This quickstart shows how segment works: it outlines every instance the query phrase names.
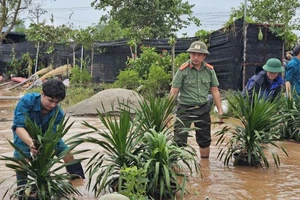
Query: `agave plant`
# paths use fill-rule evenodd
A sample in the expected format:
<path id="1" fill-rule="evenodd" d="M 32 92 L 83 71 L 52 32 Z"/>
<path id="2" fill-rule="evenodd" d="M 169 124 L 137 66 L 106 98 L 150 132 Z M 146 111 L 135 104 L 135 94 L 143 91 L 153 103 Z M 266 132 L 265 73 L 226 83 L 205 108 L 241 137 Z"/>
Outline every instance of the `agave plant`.
<path id="1" fill-rule="evenodd" d="M 35 144 L 39 147 L 39 154 L 29 159 L 26 156 L 18 147 L 11 142 L 8 141 L 14 149 L 20 153 L 21 158 L 17 158 L 2 156 L 0 159 L 8 162 L 5 166 L 17 172 L 28 176 L 28 180 L 25 186 L 27 194 L 34 191 L 37 198 L 43 200 L 56 199 L 60 199 L 64 198 L 69 199 L 71 195 L 81 195 L 79 191 L 75 188 L 74 188 L 70 182 L 71 176 L 65 172 L 61 172 L 61 169 L 68 165 L 82 161 L 80 159 L 71 163 L 65 164 L 61 161 L 69 152 L 75 148 L 75 144 L 68 149 L 57 156 L 56 155 L 54 150 L 59 141 L 69 130 L 73 123 L 67 125 L 69 119 L 63 119 L 61 123 L 58 126 L 57 131 L 53 134 L 53 126 L 56 119 L 57 113 L 51 118 L 48 128 L 44 134 L 40 127 L 27 116 L 25 122 L 26 128 L 31 137 L 35 140 Z M 12 197 L 18 197 L 19 194 L 22 188 L 18 188 L 13 192 Z M 16 183 L 15 183 L 6 191 L 5 195 L 11 190 L 12 190 Z M 86 151 L 77 151 L 72 154 L 78 154 Z M 28 197 L 24 197 L 26 200 Z"/>
<path id="2" fill-rule="evenodd" d="M 152 196 L 157 189 L 161 198 L 166 192 L 171 190 L 171 184 L 176 189 L 184 190 L 186 185 L 180 185 L 177 179 L 180 173 L 175 171 L 185 166 L 190 172 L 194 169 L 199 173 L 199 165 L 196 159 L 197 157 L 194 149 L 187 147 L 184 149 L 176 146 L 171 138 L 170 129 L 167 125 L 171 118 L 168 116 L 172 114 L 173 106 L 172 99 L 158 99 L 150 98 L 150 101 L 144 100 L 140 100 L 140 108 L 134 108 L 136 114 L 133 118 L 131 114 L 132 107 L 125 103 L 119 103 L 119 115 L 115 116 L 110 113 L 101 113 L 98 110 L 98 116 L 105 129 L 99 129 L 86 122 L 82 123 L 87 127 L 91 129 L 90 131 L 73 136 L 78 138 L 77 144 L 84 142 L 98 145 L 101 149 L 90 158 L 87 165 L 87 170 L 89 177 L 87 188 L 92 190 L 96 197 L 100 195 L 102 191 L 111 188 L 118 192 L 124 191 L 129 184 L 121 177 L 122 169 L 131 168 L 135 166 L 146 171 L 146 175 L 145 180 L 150 180 L 147 183 L 147 194 Z M 117 113 L 112 109 L 113 114 Z"/>
<path id="3" fill-rule="evenodd" d="M 82 124 L 92 130 L 75 136 L 79 138 L 79 142 L 83 142 L 97 145 L 102 149 L 93 155 L 88 162 L 86 171 L 88 172 L 89 176 L 87 187 L 90 191 L 91 188 L 95 195 L 95 196 L 99 196 L 104 189 L 113 188 L 118 191 L 121 187 L 119 178 L 122 167 L 123 168 L 137 165 L 135 156 L 140 152 L 142 148 L 140 144 L 141 137 L 139 134 L 138 128 L 134 126 L 131 117 L 131 113 L 125 108 L 120 110 L 119 116 L 111 116 L 110 113 L 100 113 L 98 110 L 98 116 L 102 124 L 105 126 L 106 130 L 99 129 L 86 122 Z M 106 153 L 101 153 L 103 148 Z"/>
<path id="4" fill-rule="evenodd" d="M 292 98 L 287 98 L 285 97 L 281 98 L 281 107 L 279 113 L 285 118 L 284 123 L 277 127 L 280 133 L 281 138 L 286 139 L 291 139 L 297 141 L 295 142 L 300 142 L 300 101 L 296 101 Z M 292 95 L 295 99 L 299 99 L 300 97 L 293 89 L 292 94 Z"/>
<path id="5" fill-rule="evenodd" d="M 228 101 L 232 111 L 229 116 L 238 120 L 240 123 L 233 128 L 226 126 L 220 131 L 216 132 L 216 134 L 219 138 L 216 144 L 221 146 L 227 140 L 225 147 L 221 148 L 218 157 L 220 160 L 224 159 L 224 165 L 228 165 L 234 154 L 238 160 L 244 158 L 249 165 L 255 165 L 259 164 L 262 166 L 269 167 L 269 163 L 265 153 L 266 149 L 270 151 L 277 168 L 280 164 L 280 159 L 277 153 L 268 148 L 268 144 L 280 149 L 287 155 L 286 151 L 275 143 L 276 137 L 276 127 L 277 127 L 284 122 L 284 117 L 278 114 L 281 105 L 278 98 L 272 102 L 266 98 L 261 98 L 260 92 L 253 94 L 253 96 L 250 100 L 247 93 L 245 98 L 241 93 L 237 93 L 237 95 L 231 97 Z M 228 131 L 232 135 L 227 136 Z M 263 165 L 261 164 L 261 160 L 263 161 Z"/>
<path id="6" fill-rule="evenodd" d="M 153 128 L 144 134 L 143 141 L 143 150 L 138 157 L 140 161 L 139 166 L 144 168 L 147 172 L 147 179 L 149 180 L 147 188 L 147 193 L 152 197 L 156 199 L 165 199 L 170 198 L 174 199 L 176 191 L 181 191 L 181 198 L 182 200 L 185 190 L 185 186 L 187 175 L 181 171 L 184 169 L 191 174 L 193 172 L 200 172 L 200 166 L 196 159 L 197 157 L 196 152 L 193 148 L 189 147 L 178 147 L 170 137 L 170 132 L 156 132 Z M 181 182 L 179 181 L 180 177 L 183 181 Z"/>
<path id="7" fill-rule="evenodd" d="M 158 132 L 162 131 L 166 129 L 170 130 L 172 126 L 169 126 L 170 122 L 172 121 L 175 116 L 173 114 L 173 110 L 174 112 L 175 105 L 172 98 L 160 98 L 150 97 L 149 100 L 144 99 L 140 100 L 139 101 L 139 108 L 135 108 L 134 110 L 136 114 L 135 122 L 141 129 L 141 131 L 147 131 L 151 129 L 153 129 Z"/>

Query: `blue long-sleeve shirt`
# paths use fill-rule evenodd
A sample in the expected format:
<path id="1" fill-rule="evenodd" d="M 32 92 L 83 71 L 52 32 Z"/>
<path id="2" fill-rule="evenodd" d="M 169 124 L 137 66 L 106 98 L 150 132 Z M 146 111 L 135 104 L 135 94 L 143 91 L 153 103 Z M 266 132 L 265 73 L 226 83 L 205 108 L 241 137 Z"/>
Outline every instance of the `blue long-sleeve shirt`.
<path id="1" fill-rule="evenodd" d="M 56 107 L 48 113 L 46 115 L 42 116 L 41 111 L 41 95 L 38 93 L 29 93 L 24 95 L 18 103 L 16 107 L 14 112 L 14 116 L 12 128 L 14 139 L 15 142 L 18 137 L 18 136 L 15 131 L 17 127 L 20 127 L 25 128 L 25 123 L 26 115 L 28 115 L 31 120 L 41 127 L 43 132 L 44 132 L 48 129 L 48 125 L 50 121 L 50 120 L 57 110 L 59 108 L 59 112 L 56 118 L 53 128 L 53 132 L 56 132 L 57 126 L 61 121 L 62 120 L 64 115 L 63 112 L 59 106 Z"/>
<path id="2" fill-rule="evenodd" d="M 289 81 L 291 84 L 292 89 L 295 89 L 298 95 L 300 95 L 300 61 L 297 57 L 293 57 L 288 63 L 286 67 L 285 74 L 285 81 Z"/>

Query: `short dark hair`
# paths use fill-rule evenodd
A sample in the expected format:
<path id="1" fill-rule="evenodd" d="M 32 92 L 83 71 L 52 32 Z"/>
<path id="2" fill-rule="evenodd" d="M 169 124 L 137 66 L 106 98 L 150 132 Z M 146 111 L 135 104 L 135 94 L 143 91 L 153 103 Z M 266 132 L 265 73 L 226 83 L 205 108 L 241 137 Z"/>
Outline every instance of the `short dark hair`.
<path id="1" fill-rule="evenodd" d="M 57 79 L 50 79 L 43 83 L 42 88 L 42 92 L 43 90 L 44 95 L 52 98 L 56 98 L 60 101 L 61 101 L 65 98 L 66 94 L 66 90 L 65 86 L 63 82 Z"/>
<path id="2" fill-rule="evenodd" d="M 293 53 L 293 55 L 295 56 L 299 56 L 298 55 L 300 52 L 300 45 L 298 45 L 294 48 Z"/>

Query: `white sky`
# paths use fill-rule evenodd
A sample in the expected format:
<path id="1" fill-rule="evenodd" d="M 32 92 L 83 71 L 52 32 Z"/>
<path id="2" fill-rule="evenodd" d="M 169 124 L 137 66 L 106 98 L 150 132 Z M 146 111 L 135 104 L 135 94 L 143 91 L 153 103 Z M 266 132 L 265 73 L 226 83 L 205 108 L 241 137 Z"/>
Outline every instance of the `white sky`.
<path id="1" fill-rule="evenodd" d="M 42 16 L 40 21 L 44 19 L 49 24 L 51 24 L 50 20 L 52 14 L 54 19 L 54 25 L 58 25 L 67 24 L 71 25 L 75 28 L 85 28 L 90 25 L 96 24 L 103 13 L 102 11 L 96 10 L 90 6 L 90 2 L 93 0 L 47 0 L 42 7 L 49 12 Z M 201 29 L 212 30 L 216 30 L 222 27 L 222 26 L 229 18 L 230 13 L 232 7 L 237 8 L 240 4 L 245 2 L 245 0 L 186 0 L 191 4 L 195 4 L 195 7 L 193 9 L 194 15 L 201 20 L 202 26 L 198 27 L 192 25 L 186 29 L 179 32 L 179 37 L 183 33 L 187 33 L 188 36 L 194 36 L 195 32 Z M 28 26 L 30 22 L 27 21 L 26 26 Z M 299 13 L 300 16 L 300 10 Z"/>

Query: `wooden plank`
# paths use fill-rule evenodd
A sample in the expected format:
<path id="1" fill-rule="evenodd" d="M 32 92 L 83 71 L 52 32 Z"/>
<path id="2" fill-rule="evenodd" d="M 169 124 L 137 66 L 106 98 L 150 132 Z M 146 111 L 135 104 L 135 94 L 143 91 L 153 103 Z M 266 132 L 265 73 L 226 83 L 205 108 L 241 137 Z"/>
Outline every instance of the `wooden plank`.
<path id="1" fill-rule="evenodd" d="M 0 100 L 17 100 L 21 99 L 21 96 L 0 96 Z"/>
<path id="2" fill-rule="evenodd" d="M 8 82 L 7 82 L 0 84 L 0 87 L 5 86 L 9 84 L 12 84 L 13 82 L 14 81 L 10 81 Z"/>

